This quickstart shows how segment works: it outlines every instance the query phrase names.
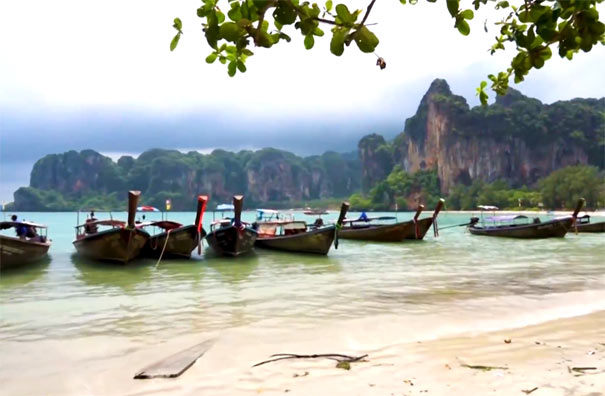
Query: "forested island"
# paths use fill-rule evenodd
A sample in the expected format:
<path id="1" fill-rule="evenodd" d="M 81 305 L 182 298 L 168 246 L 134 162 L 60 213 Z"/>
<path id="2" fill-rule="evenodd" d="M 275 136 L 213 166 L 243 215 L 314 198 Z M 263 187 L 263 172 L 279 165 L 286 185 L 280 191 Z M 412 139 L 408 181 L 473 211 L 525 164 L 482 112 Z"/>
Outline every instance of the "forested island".
<path id="1" fill-rule="evenodd" d="M 125 208 L 126 190 L 134 189 L 143 191 L 143 203 L 163 208 L 166 199 L 172 200 L 172 210 L 193 210 L 197 194 L 209 194 L 214 204 L 228 202 L 233 194 L 245 194 L 247 207 L 268 206 L 275 208 L 331 205 L 342 199 L 349 199 L 354 209 L 386 210 L 393 209 L 414 209 L 419 202 L 432 207 L 440 197 L 446 197 L 447 209 L 472 209 L 478 204 L 496 205 L 505 208 L 554 208 L 571 207 L 577 197 L 584 196 L 590 209 L 605 205 L 605 98 L 561 101 L 548 105 L 512 89 L 492 105 L 470 108 L 464 98 L 453 94 L 445 80 L 436 79 L 421 100 L 416 114 L 406 120 L 403 132 L 390 141 L 378 134 L 367 135 L 359 141 L 357 152 L 345 153 L 327 152 L 321 155 L 302 157 L 286 151 L 270 148 L 254 151 L 233 152 L 217 150 L 205 155 L 195 151 L 183 153 L 176 150 L 154 149 L 146 151 L 137 157 L 123 156 L 116 162 L 92 149 L 47 155 L 36 162 L 31 173 L 30 186 L 17 189 L 10 210 L 51 211 L 75 210 L 80 208 L 121 209 Z"/>

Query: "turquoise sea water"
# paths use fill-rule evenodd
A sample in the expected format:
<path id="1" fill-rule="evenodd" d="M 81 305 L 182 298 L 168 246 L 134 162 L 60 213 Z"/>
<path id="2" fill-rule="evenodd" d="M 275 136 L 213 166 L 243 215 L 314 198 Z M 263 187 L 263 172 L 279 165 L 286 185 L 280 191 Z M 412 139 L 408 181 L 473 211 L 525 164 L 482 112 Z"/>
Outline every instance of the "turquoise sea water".
<path id="1" fill-rule="evenodd" d="M 155 268 L 156 260 L 141 260 L 126 266 L 95 262 L 77 257 L 72 246 L 76 213 L 19 213 L 21 218 L 47 224 L 53 243 L 48 261 L 24 269 L 2 273 L 0 280 L 1 319 L 0 342 L 31 343 L 41 340 L 85 339 L 96 335 L 143 342 L 258 323 L 274 327 L 303 327 L 311 323 L 390 314 L 414 317 L 423 314 L 450 314 L 459 309 L 482 311 L 499 308 L 529 313 L 528 301 L 546 301 L 550 297 L 605 289 L 605 234 L 570 234 L 561 239 L 521 240 L 472 236 L 462 227 L 442 230 L 436 239 L 430 229 L 425 240 L 400 243 L 371 243 L 341 240 L 339 249 L 330 251 L 327 257 L 291 254 L 257 249 L 256 253 L 236 259 L 216 257 L 207 250 L 189 260 L 163 261 Z M 471 215 L 446 213 L 439 216 L 440 227 L 466 222 Z M 188 223 L 193 223 L 194 213 L 170 213 L 170 219 Z M 603 301 L 588 301 L 586 310 L 601 309 Z M 413 213 L 398 213 L 399 220 L 409 220 Z M 204 226 L 208 231 L 212 212 L 205 215 Z M 254 212 L 244 212 L 244 220 L 253 220 Z M 125 213 L 114 213 L 114 218 L 126 218 Z M 300 213 L 296 213 L 296 219 L 307 218 Z M 324 218 L 336 218 L 336 212 Z"/>

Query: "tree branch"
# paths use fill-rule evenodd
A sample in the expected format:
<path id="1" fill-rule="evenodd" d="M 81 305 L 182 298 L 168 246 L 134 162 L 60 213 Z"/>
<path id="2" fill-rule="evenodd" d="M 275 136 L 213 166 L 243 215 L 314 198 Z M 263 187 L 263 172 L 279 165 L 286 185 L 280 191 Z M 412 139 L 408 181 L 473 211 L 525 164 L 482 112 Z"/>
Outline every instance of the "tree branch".
<path id="1" fill-rule="evenodd" d="M 360 25 L 364 25 L 364 24 L 368 17 L 376 0 L 372 0 L 368 6 L 365 14 L 360 24 Z"/>
<path id="2" fill-rule="evenodd" d="M 258 24 L 257 31 L 254 38 L 255 46 L 258 46 L 258 41 L 259 41 L 262 24 L 264 21 L 264 17 L 266 12 L 270 7 L 274 6 L 277 1 L 278 0 L 274 0 L 269 2 L 265 5 L 265 6 L 260 12 L 259 16 L 259 20 Z"/>

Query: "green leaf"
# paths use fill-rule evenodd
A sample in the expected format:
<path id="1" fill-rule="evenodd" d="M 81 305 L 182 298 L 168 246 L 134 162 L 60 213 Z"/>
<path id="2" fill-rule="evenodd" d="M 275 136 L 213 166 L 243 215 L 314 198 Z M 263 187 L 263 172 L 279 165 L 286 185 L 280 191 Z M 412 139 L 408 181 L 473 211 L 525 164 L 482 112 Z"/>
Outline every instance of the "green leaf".
<path id="1" fill-rule="evenodd" d="M 234 60 L 232 60 L 228 65 L 228 74 L 231 78 L 232 77 L 236 74 L 237 70 L 237 62 Z"/>
<path id="2" fill-rule="evenodd" d="M 473 11 L 469 9 L 462 11 L 460 14 L 464 19 L 471 20 L 473 19 L 474 15 Z"/>
<path id="3" fill-rule="evenodd" d="M 227 14 L 230 19 L 235 22 L 236 22 L 242 18 L 241 10 L 240 9 L 239 4 L 240 3 L 235 2 L 231 3 L 231 9 Z"/>
<path id="4" fill-rule="evenodd" d="M 207 16 L 209 13 L 211 11 L 204 6 L 197 9 L 197 16 L 201 18 L 203 18 Z"/>
<path id="5" fill-rule="evenodd" d="M 307 50 L 311 49 L 314 45 L 314 38 L 312 34 L 305 36 L 304 43 L 305 47 Z"/>
<path id="6" fill-rule="evenodd" d="M 348 24 L 355 22 L 355 17 L 351 14 L 346 5 L 342 4 L 338 4 L 335 9 L 338 17 L 343 23 Z"/>
<path id="7" fill-rule="evenodd" d="M 220 36 L 228 41 L 233 42 L 237 41 L 244 32 L 236 23 L 232 22 L 226 22 L 221 25 L 219 30 L 220 32 Z"/>
<path id="8" fill-rule="evenodd" d="M 288 25 L 292 24 L 296 21 L 297 17 L 296 10 L 286 1 L 278 1 L 277 7 L 274 9 L 273 16 L 276 21 L 283 25 Z"/>
<path id="9" fill-rule="evenodd" d="M 375 49 L 379 42 L 378 38 L 365 26 L 362 26 L 355 34 L 355 41 L 357 45 L 362 52 L 369 53 L 374 52 Z"/>
<path id="10" fill-rule="evenodd" d="M 318 22 L 312 18 L 306 18 L 302 20 L 301 21 L 299 27 L 301 31 L 302 34 L 306 36 L 307 35 L 312 34 L 318 26 Z"/>
<path id="11" fill-rule="evenodd" d="M 456 27 L 462 35 L 467 36 L 470 32 L 470 27 L 466 21 L 467 20 L 462 19 L 459 19 L 456 23 Z"/>
<path id="12" fill-rule="evenodd" d="M 181 31 L 182 29 L 182 23 L 180 19 L 179 18 L 175 18 L 173 27 L 178 30 Z"/>
<path id="13" fill-rule="evenodd" d="M 459 6 L 459 0 L 446 0 L 448 10 L 451 16 L 454 17 L 458 14 Z"/>
<path id="14" fill-rule="evenodd" d="M 476 88 L 476 95 L 479 96 L 480 101 L 483 106 L 486 106 L 488 101 L 488 95 L 485 91 L 486 86 L 487 88 L 487 82 L 483 80 L 480 84 L 480 87 Z M 490 74 L 489 77 L 495 84 L 496 82 L 496 78 L 495 76 Z"/>
<path id="15" fill-rule="evenodd" d="M 206 57 L 205 61 L 210 64 L 211 64 L 217 59 L 218 55 L 218 54 L 214 52 L 212 53 Z"/>
<path id="16" fill-rule="evenodd" d="M 279 32 L 279 36 L 281 39 L 285 39 L 288 43 L 289 42 L 291 41 L 291 37 L 288 35 L 282 32 Z"/>
<path id="17" fill-rule="evenodd" d="M 225 19 L 225 15 L 220 11 L 216 11 L 216 16 L 219 24 L 223 23 Z"/>
<path id="18" fill-rule="evenodd" d="M 211 48 L 216 49 L 217 47 L 217 43 L 219 36 L 219 29 L 218 25 L 214 24 L 212 25 L 208 25 L 205 29 L 205 35 L 208 43 Z"/>
<path id="19" fill-rule="evenodd" d="M 243 73 L 247 70 L 245 65 L 243 61 L 239 60 L 237 62 L 237 67 L 239 71 Z"/>
<path id="20" fill-rule="evenodd" d="M 259 39 L 257 45 L 258 45 L 265 48 L 270 48 L 274 43 L 274 42 L 270 35 L 265 31 L 261 30 L 259 35 Z M 253 36 L 256 35 L 257 30 L 255 28 L 253 31 Z"/>
<path id="21" fill-rule="evenodd" d="M 252 26 L 252 22 L 248 19 L 244 18 L 241 18 L 236 22 L 237 26 L 244 29 L 250 26 Z"/>
<path id="22" fill-rule="evenodd" d="M 332 0 L 327 0 L 325 4 L 325 7 L 328 12 L 331 11 L 333 4 Z"/>
<path id="23" fill-rule="evenodd" d="M 172 51 L 177 47 L 181 34 L 180 32 L 176 34 L 172 40 L 170 46 L 170 51 Z"/>
<path id="24" fill-rule="evenodd" d="M 339 56 L 344 52 L 344 42 L 349 31 L 349 29 L 339 28 L 333 28 L 333 34 L 330 45 L 330 50 L 334 55 Z"/>

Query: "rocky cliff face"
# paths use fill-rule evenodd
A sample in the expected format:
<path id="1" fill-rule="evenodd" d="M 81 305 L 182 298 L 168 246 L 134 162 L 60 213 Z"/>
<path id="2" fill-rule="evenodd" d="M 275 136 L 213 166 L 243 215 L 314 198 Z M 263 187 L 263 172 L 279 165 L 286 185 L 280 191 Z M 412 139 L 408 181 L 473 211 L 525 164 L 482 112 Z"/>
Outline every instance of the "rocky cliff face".
<path id="1" fill-rule="evenodd" d="M 497 180 L 505 180 L 514 186 L 530 185 L 555 170 L 569 165 L 590 164 L 603 167 L 603 145 L 604 137 L 602 111 L 605 107 L 605 99 L 580 99 L 548 105 L 544 105 L 535 99 L 528 98 L 511 88 L 509 95 L 500 98 L 491 106 L 470 109 L 464 98 L 454 95 L 445 80 L 435 80 L 422 99 L 416 114 L 406 121 L 404 133 L 396 137 L 392 145 L 393 163 L 412 173 L 422 170 L 436 169 L 440 181 L 442 194 L 447 194 L 453 186 L 460 183 L 469 184 L 475 180 L 490 182 Z M 369 175 L 385 174 L 385 160 L 376 158 L 371 149 L 362 150 L 360 142 L 360 150 L 363 170 Z M 381 176 L 368 176 L 368 184 L 363 187 L 373 186 Z M 379 140 L 374 134 L 365 138 L 375 141 Z"/>
<path id="2" fill-rule="evenodd" d="M 58 190 L 71 195 L 81 195 L 91 191 L 106 193 L 123 187 L 119 170 L 110 159 L 92 150 L 84 150 L 79 153 L 75 151 L 70 151 L 63 154 L 46 156 L 36 163 L 30 176 L 30 187 L 46 190 Z"/>
<path id="3" fill-rule="evenodd" d="M 371 134 L 362 138 L 358 144 L 359 155 L 362 165 L 362 191 L 367 192 L 378 182 L 385 179 L 390 172 L 393 166 L 393 157 L 392 148 L 381 135 L 375 134 Z"/>
<path id="4" fill-rule="evenodd" d="M 80 207 L 92 207 L 103 208 L 106 204 L 114 207 L 126 197 L 126 189 L 137 189 L 143 191 L 143 203 L 163 208 L 166 199 L 171 198 L 173 210 L 193 209 L 197 194 L 209 194 L 215 203 L 229 202 L 234 194 L 245 194 L 248 207 L 270 202 L 297 202 L 319 198 L 348 196 L 359 188 L 359 162 L 356 156 L 328 152 L 323 155 L 303 158 L 288 152 L 274 149 L 264 149 L 256 152 L 244 151 L 238 153 L 216 150 L 207 156 L 194 152 L 184 154 L 174 150 L 153 149 L 142 154 L 137 158 L 123 157 L 115 164 L 111 159 L 91 150 L 49 155 L 39 160 L 32 171 L 30 187 L 19 189 L 15 194 L 15 210 L 68 210 Z"/>

